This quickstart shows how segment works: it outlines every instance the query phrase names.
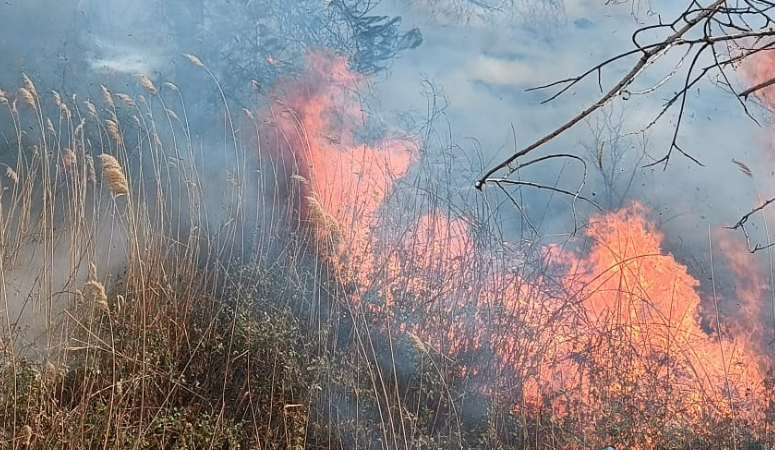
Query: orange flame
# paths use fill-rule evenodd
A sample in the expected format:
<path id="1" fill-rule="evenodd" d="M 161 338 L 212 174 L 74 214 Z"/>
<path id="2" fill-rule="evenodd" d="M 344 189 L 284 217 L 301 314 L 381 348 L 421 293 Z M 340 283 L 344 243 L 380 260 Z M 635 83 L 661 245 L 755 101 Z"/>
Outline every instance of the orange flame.
<path id="1" fill-rule="evenodd" d="M 560 280 L 525 275 L 513 265 L 527 264 L 477 248 L 464 218 L 451 218 L 431 213 L 410 224 L 404 239 L 378 248 L 374 234 L 382 206 L 395 180 L 405 175 L 412 160 L 413 141 L 387 139 L 370 146 L 357 141 L 356 133 L 365 120 L 352 90 L 365 79 L 349 71 L 345 59 L 318 52 L 310 57 L 310 71 L 298 80 L 286 80 L 284 100 L 263 113 L 274 127 L 265 129 L 290 178 L 297 177 L 302 200 L 299 217 L 303 223 L 312 223 L 318 250 L 346 280 L 377 288 L 384 302 L 382 312 L 402 308 L 418 319 L 400 325 L 435 351 L 460 360 L 460 376 L 484 376 L 490 384 L 484 390 L 506 393 L 515 406 L 550 404 L 558 414 L 601 410 L 610 403 L 627 404 L 631 411 L 657 408 L 663 424 L 695 423 L 707 416 L 760 418 L 763 380 L 757 349 L 743 336 L 702 329 L 699 282 L 671 255 L 662 250 L 663 235 L 647 218 L 649 209 L 636 202 L 618 211 L 592 216 L 585 238 L 592 244 L 582 252 L 560 251 L 559 246 L 545 249 L 563 270 Z M 746 320 L 755 320 L 762 284 L 733 243 L 722 241 L 722 247 L 739 279 L 738 293 L 749 310 Z"/>

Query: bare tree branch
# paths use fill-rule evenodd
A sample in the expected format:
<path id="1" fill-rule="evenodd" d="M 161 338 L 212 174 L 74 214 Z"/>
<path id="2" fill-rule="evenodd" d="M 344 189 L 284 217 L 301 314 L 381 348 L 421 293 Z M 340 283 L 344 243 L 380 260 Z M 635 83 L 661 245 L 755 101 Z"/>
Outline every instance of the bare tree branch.
<path id="1" fill-rule="evenodd" d="M 706 7 L 693 0 L 676 19 L 668 23 L 659 23 L 641 27 L 632 34 L 633 48 L 603 61 L 579 75 L 529 89 L 531 91 L 561 86 L 559 90 L 541 103 L 553 101 L 593 74 L 597 74 L 599 88 L 603 94 L 597 101 L 557 128 L 529 145 L 520 149 L 503 161 L 486 171 L 474 184 L 479 191 L 487 182 L 496 180 L 495 173 L 507 168 L 511 174 L 512 163 L 548 143 L 566 132 L 617 97 L 635 94 L 646 95 L 653 93 L 678 71 L 678 66 L 664 77 L 659 83 L 651 88 L 633 93 L 627 90 L 644 71 L 658 60 L 678 47 L 688 48 L 684 58 L 693 53 L 690 65 L 684 78 L 682 88 L 670 96 L 653 121 L 643 129 L 649 129 L 677 104 L 679 109 L 669 149 L 663 157 L 652 161 L 649 165 L 667 164 L 674 151 L 701 165 L 700 161 L 682 148 L 678 141 L 682 121 L 687 112 L 688 91 L 712 72 L 717 71 L 717 82 L 731 91 L 739 101 L 747 115 L 753 119 L 744 102 L 750 94 L 774 84 L 775 78 L 738 93 L 731 83 L 726 71 L 750 56 L 774 46 L 775 42 L 765 39 L 775 36 L 775 21 L 770 16 L 775 8 L 775 3 L 762 0 L 747 0 L 740 2 L 732 2 L 728 0 L 716 0 Z M 642 55 L 626 74 L 609 90 L 604 92 L 601 79 L 603 70 L 614 63 L 637 54 Z M 641 37 L 660 30 L 669 30 L 672 34 L 661 40 L 650 43 L 641 43 Z M 733 54 L 727 59 L 721 59 L 716 45 L 725 45 L 724 50 Z M 712 62 L 704 67 L 700 62 L 710 49 Z"/>

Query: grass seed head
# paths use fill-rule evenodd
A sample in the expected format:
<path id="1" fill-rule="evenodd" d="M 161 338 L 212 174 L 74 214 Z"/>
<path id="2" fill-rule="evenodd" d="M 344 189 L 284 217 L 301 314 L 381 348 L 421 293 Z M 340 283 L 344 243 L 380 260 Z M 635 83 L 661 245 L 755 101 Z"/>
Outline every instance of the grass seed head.
<path id="1" fill-rule="evenodd" d="M 9 166 L 7 166 L 5 172 L 7 177 L 13 181 L 15 185 L 16 184 L 18 183 L 19 179 L 17 172 Z"/>
<path id="2" fill-rule="evenodd" d="M 116 107 L 115 106 L 112 96 L 108 89 L 103 85 L 100 85 L 103 98 L 106 104 L 112 108 Z"/>
<path id="3" fill-rule="evenodd" d="M 101 154 L 100 158 L 103 168 L 103 176 L 107 183 L 109 190 L 116 196 L 129 194 L 129 188 L 127 179 L 121 166 L 114 156 L 106 154 Z"/>
<path id="4" fill-rule="evenodd" d="M 31 108 L 35 109 L 36 103 L 34 96 L 27 88 L 23 87 L 19 89 L 19 94 L 24 103 L 28 105 Z"/>
<path id="5" fill-rule="evenodd" d="M 191 54 L 185 53 L 183 56 L 187 58 L 191 63 L 198 67 L 200 67 L 204 68 L 204 65 L 200 59 L 196 56 Z"/>
<path id="6" fill-rule="evenodd" d="M 157 90 L 153 83 L 147 75 L 143 74 L 138 74 L 137 76 L 138 80 L 142 87 L 146 89 L 150 94 L 155 95 L 159 94 Z"/>

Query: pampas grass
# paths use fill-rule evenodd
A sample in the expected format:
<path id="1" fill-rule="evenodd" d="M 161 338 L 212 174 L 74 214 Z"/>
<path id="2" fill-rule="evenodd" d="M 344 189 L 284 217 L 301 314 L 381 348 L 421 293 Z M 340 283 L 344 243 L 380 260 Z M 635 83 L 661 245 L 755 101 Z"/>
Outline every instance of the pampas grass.
<path id="1" fill-rule="evenodd" d="M 107 183 L 109 191 L 116 196 L 125 195 L 129 195 L 129 188 L 127 179 L 121 166 L 115 157 L 104 153 L 99 155 L 103 169 L 103 175 L 104 179 Z"/>

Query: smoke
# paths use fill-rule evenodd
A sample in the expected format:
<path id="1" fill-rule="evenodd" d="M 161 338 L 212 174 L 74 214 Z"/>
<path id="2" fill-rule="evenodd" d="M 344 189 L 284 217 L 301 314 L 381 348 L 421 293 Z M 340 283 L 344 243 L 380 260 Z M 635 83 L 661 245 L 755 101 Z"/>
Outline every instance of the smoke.
<path id="1" fill-rule="evenodd" d="M 452 0 L 384 0 L 373 10 L 357 2 L 284 1 L 240 2 L 135 0 L 110 2 L 88 0 L 51 3 L 40 0 L 0 5 L 0 14 L 8 25 L 0 35 L 0 50 L 9 62 L 0 76 L 0 86 L 18 86 L 21 71 L 29 73 L 43 92 L 52 89 L 79 94 L 79 101 L 101 98 L 100 85 L 135 98 L 142 93 L 149 102 L 138 119 L 158 124 L 159 140 L 174 143 L 176 164 L 202 168 L 189 182 L 202 194 L 200 200 L 182 199 L 183 191 L 168 194 L 182 242 L 196 229 L 216 235 L 239 217 L 240 231 L 219 235 L 215 242 L 237 242 L 234 254 L 260 246 L 276 257 L 296 226 L 310 219 L 288 205 L 295 194 L 308 199 L 314 186 L 324 209 L 348 229 L 349 244 L 361 254 L 396 244 L 381 236 L 360 235 L 341 202 L 353 195 L 359 202 L 379 189 L 366 212 L 411 234 L 446 213 L 458 234 L 470 233 L 473 247 L 502 241 L 563 244 L 596 208 L 556 191 L 525 187 L 510 190 L 511 199 L 489 186 L 483 195 L 472 190 L 476 176 L 517 149 L 545 135 L 593 102 L 600 91 L 596 80 L 589 80 L 551 103 L 542 103 L 554 90 L 525 90 L 576 75 L 630 45 L 629 34 L 643 21 L 657 20 L 641 11 L 634 15 L 630 4 L 610 5 L 592 1 L 477 2 Z M 690 93 L 691 113 L 685 117 L 678 135 L 683 147 L 705 165 L 700 167 L 676 153 L 668 166 L 644 167 L 669 151 L 676 116 L 669 116 L 645 133 L 638 133 L 660 111 L 665 95 L 633 95 L 662 83 L 659 73 L 669 73 L 678 60 L 662 60 L 631 89 L 634 94 L 614 101 L 610 107 L 547 146 L 540 154 L 566 153 L 582 157 L 587 166 L 569 158 L 550 160 L 519 172 L 520 180 L 573 192 L 583 185 L 580 194 L 607 210 L 617 209 L 634 197 L 651 206 L 651 217 L 666 236 L 665 245 L 700 283 L 704 330 L 720 332 L 720 323 L 737 328 L 772 317 L 755 305 L 764 290 L 761 278 L 739 283 L 753 298 L 744 314 L 734 314 L 734 303 L 741 295 L 733 288 L 721 289 L 721 307 L 711 307 L 716 284 L 730 285 L 758 264 L 718 261 L 711 267 L 712 255 L 741 254 L 738 239 L 719 235 L 722 226 L 731 224 L 771 193 L 771 160 L 762 149 L 771 130 L 756 129 L 735 102 L 711 81 Z M 297 171 L 299 159 L 282 145 L 304 147 L 299 137 L 282 136 L 329 113 L 312 109 L 277 119 L 276 97 L 284 94 L 277 88 L 308 76 L 308 54 L 321 48 L 340 54 L 368 85 L 350 96 L 363 95 L 367 118 L 357 122 L 358 106 L 349 105 L 344 119 L 363 126 L 346 132 L 346 146 L 359 150 L 403 132 L 422 147 L 408 169 L 402 164 L 394 192 L 374 180 L 352 187 L 330 188 L 343 177 L 336 171 L 320 177 Z M 10 270 L 5 277 L 17 284 L 19 293 L 33 292 L 35 281 Z M 119 257 L 115 251 L 97 258 L 104 272 L 116 276 Z M 333 158 L 343 136 L 330 136 L 330 147 L 310 159 Z M 315 86 L 333 66 L 311 71 L 315 79 L 297 85 L 298 91 Z M 625 62 L 600 76 L 608 86 L 627 69 Z M 160 91 L 154 96 L 137 83 L 137 74 L 146 74 Z M 13 138 L 5 138 L 0 163 L 13 158 Z M 524 267 L 533 255 L 515 252 L 508 264 Z M 12 313 L 20 318 L 24 294 L 11 298 Z M 85 267 L 78 264 L 76 273 L 55 281 L 54 286 L 83 276 Z M 422 261 L 413 270 L 431 274 L 434 261 Z M 682 81 L 675 76 L 660 88 L 668 94 Z M 766 223 L 750 233 L 752 239 L 764 240 Z M 132 164 L 154 166 L 137 151 Z M 129 121 L 136 111 L 122 106 L 118 114 Z M 294 174 L 313 184 L 297 190 Z M 183 54 L 196 55 L 207 69 L 191 63 Z M 122 241 L 100 230 L 97 240 Z M 20 267 L 39 263 L 41 257 L 29 256 Z M 450 265 L 459 267 L 467 252 L 461 251 Z M 660 12 L 669 16 L 675 6 L 659 4 Z M 480 323 L 478 318 L 459 324 L 464 330 Z M 738 161 L 751 169 L 753 178 L 740 171 Z M 140 142 L 153 139 L 139 134 L 131 138 Z M 347 170 L 367 165 L 357 159 Z M 286 104 L 300 110 L 297 97 Z M 177 121 L 166 110 L 179 111 Z M 411 202 L 412 208 L 390 208 Z M 367 232 L 381 224 L 375 218 Z"/>

